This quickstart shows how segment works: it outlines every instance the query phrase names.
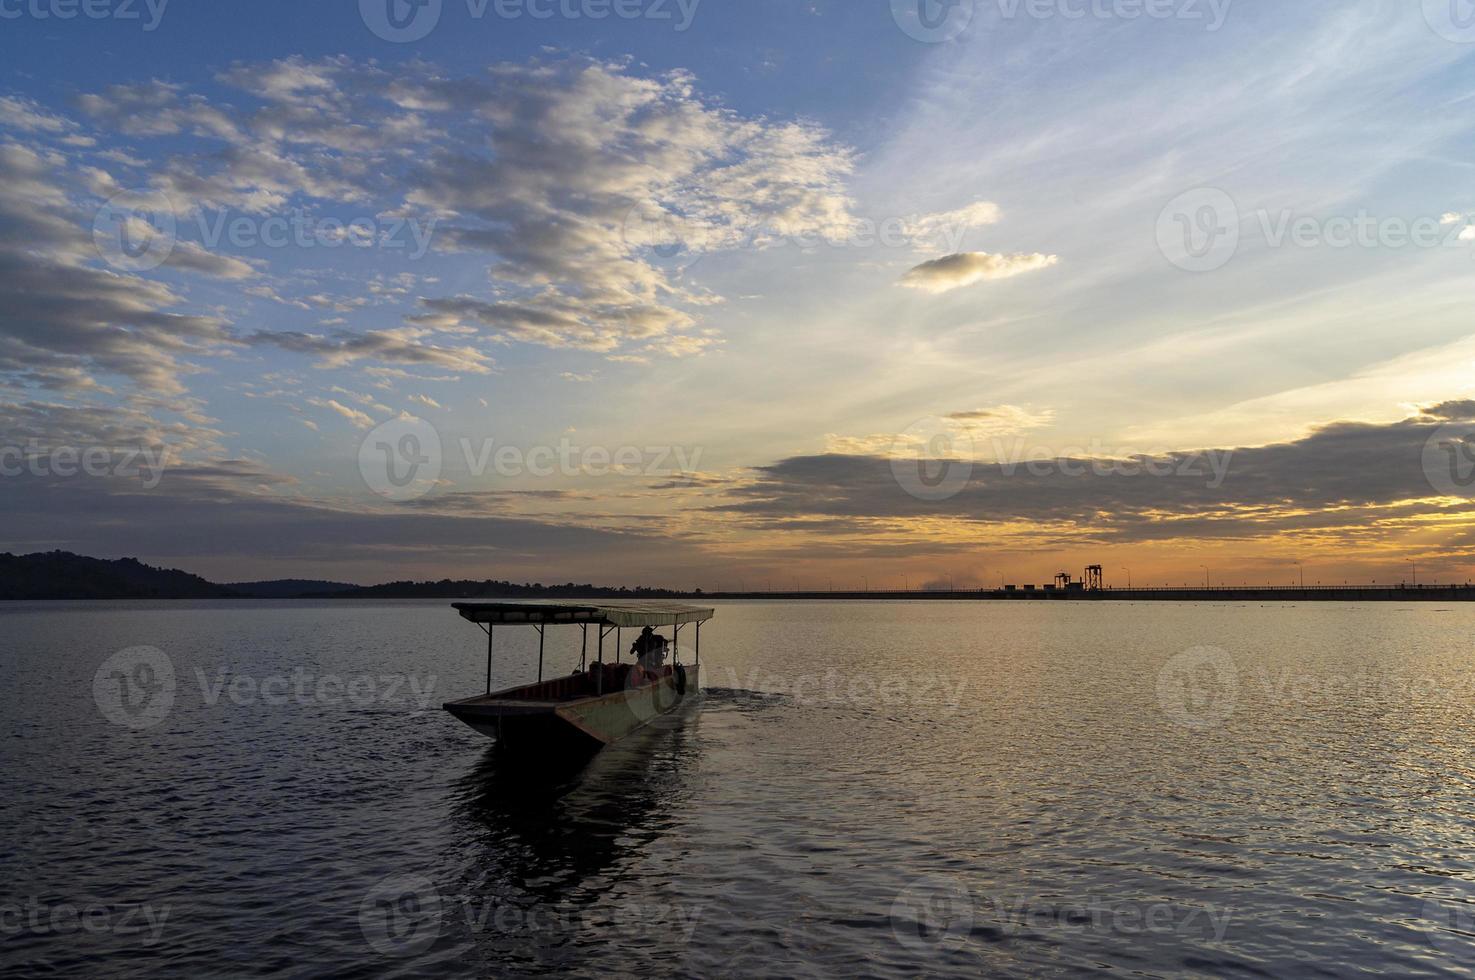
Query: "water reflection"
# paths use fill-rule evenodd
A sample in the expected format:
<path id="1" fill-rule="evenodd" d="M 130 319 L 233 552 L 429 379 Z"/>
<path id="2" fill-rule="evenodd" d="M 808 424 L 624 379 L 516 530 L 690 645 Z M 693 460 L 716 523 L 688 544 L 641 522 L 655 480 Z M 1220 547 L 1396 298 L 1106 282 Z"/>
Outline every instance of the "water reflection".
<path id="1" fill-rule="evenodd" d="M 581 951 L 617 937 L 669 927 L 660 909 L 625 898 L 627 882 L 678 873 L 683 842 L 670 837 L 676 815 L 690 797 L 691 779 L 699 761 L 694 711 L 669 714 L 587 760 L 556 766 L 518 764 L 490 747 L 454 786 L 452 817 L 467 860 L 461 870 L 458 924 L 470 931 L 473 944 L 492 956 L 516 952 L 525 968 L 568 968 L 582 959 Z"/>

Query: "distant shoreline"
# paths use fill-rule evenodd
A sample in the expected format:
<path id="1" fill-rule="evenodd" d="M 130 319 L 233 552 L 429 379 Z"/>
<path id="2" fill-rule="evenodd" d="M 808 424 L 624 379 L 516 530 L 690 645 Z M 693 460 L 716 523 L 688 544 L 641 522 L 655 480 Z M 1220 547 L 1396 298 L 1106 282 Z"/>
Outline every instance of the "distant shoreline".
<path id="1" fill-rule="evenodd" d="M 1103 589 L 1094 590 L 1049 588 L 1004 590 L 973 590 L 914 592 L 746 592 L 701 594 L 700 598 L 719 599 L 815 600 L 819 599 L 889 601 L 1011 601 L 1024 602 L 1057 601 L 1090 602 L 1117 601 L 1144 602 L 1244 601 L 1313 602 L 1356 602 L 1475 601 L 1475 585 L 1431 585 L 1427 586 L 1259 587 Z"/>
<path id="2" fill-rule="evenodd" d="M 1265 587 L 1068 590 L 1061 589 L 864 592 L 667 592 L 663 597 L 697 601 L 772 601 L 795 602 L 837 601 L 980 602 L 1228 602 L 1475 602 L 1475 586 L 1431 586 Z M 525 595 L 504 596 L 450 591 L 439 595 L 413 594 L 329 594 L 286 596 L 231 595 L 227 596 L 55 596 L 0 599 L 4 602 L 251 601 L 318 602 L 365 602 L 383 600 L 451 601 L 456 600 L 510 601 L 540 601 Z M 564 602 L 608 602 L 610 595 L 559 596 Z"/>

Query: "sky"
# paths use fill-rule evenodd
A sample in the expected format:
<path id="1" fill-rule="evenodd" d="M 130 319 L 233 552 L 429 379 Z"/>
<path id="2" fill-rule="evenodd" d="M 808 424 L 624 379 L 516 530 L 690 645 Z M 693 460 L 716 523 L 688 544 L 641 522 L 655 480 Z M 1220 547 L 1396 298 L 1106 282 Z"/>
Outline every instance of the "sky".
<path id="1" fill-rule="evenodd" d="M 228 581 L 286 577 L 361 581 L 461 577 L 722 589 L 912 588 L 1037 583 L 1101 563 L 1111 584 L 1467 581 L 1475 564 L 1475 320 L 1475 191 L 1471 164 L 1475 21 L 1464 0 L 338 0 L 221 4 L 190 0 L 0 0 L 0 504 L 6 517 L 1 549 L 134 557 Z"/>

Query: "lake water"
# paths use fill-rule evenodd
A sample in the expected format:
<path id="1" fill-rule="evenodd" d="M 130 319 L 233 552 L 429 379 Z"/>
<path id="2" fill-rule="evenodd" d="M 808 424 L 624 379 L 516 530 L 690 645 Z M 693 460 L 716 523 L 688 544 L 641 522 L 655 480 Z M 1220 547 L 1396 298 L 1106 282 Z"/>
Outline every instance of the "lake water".
<path id="1" fill-rule="evenodd" d="M 1030 603 L 729 603 L 701 633 L 705 702 L 608 749 L 580 774 L 506 772 L 483 739 L 439 709 L 485 687 L 484 637 L 441 603 L 0 603 L 3 758 L 0 763 L 0 974 L 200 975 L 204 974 L 756 976 L 1064 975 L 1098 967 L 1146 975 L 1468 974 L 1475 961 L 1475 607 L 1328 604 L 1295 606 Z M 535 635 L 499 629 L 498 685 L 522 683 L 535 671 Z M 549 675 L 578 663 L 578 630 L 549 630 Z"/>

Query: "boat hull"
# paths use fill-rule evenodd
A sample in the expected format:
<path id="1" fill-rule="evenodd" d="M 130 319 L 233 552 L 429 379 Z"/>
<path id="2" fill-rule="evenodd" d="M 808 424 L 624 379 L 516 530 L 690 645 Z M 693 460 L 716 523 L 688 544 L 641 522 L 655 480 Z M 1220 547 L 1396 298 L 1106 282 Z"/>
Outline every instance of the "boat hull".
<path id="1" fill-rule="evenodd" d="M 686 665 L 684 688 L 675 670 L 651 682 L 624 686 L 606 693 L 555 700 L 538 698 L 546 684 L 444 704 L 445 710 L 476 731 L 496 739 L 499 749 L 521 755 L 537 754 L 593 752 L 632 733 L 654 719 L 698 698 L 700 691 L 698 667 Z"/>

